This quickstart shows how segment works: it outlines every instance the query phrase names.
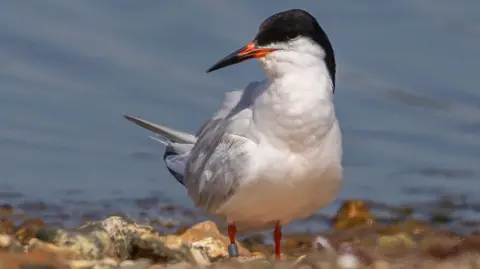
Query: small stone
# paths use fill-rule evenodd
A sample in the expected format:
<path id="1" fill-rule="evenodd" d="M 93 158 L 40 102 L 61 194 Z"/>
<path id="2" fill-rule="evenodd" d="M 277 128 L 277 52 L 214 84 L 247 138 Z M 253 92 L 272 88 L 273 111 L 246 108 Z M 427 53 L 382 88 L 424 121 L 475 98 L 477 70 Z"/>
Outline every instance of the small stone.
<path id="1" fill-rule="evenodd" d="M 130 266 L 135 265 L 135 261 L 131 260 L 125 260 L 123 261 L 118 265 L 122 268 L 128 268 L 128 266 Z"/>
<path id="2" fill-rule="evenodd" d="M 192 253 L 196 259 L 198 264 L 203 264 L 207 265 L 221 258 L 228 257 L 228 253 L 225 246 L 221 240 L 212 238 L 213 237 L 208 237 L 204 239 L 191 244 L 191 248 Z M 195 254 L 198 253 L 198 255 Z"/>
<path id="3" fill-rule="evenodd" d="M 244 263 L 252 262 L 253 261 L 263 260 L 267 257 L 263 254 L 261 255 L 244 256 L 240 256 L 235 259 L 237 262 Z"/>
<path id="4" fill-rule="evenodd" d="M 354 199 L 345 201 L 337 213 L 332 222 L 334 228 L 339 230 L 357 228 L 372 226 L 375 222 L 374 218 L 371 214 L 369 209 L 367 205 L 361 200 Z"/>
<path id="5" fill-rule="evenodd" d="M 313 249 L 321 251 L 325 250 L 326 251 L 329 253 L 335 253 L 335 250 L 328 238 L 324 236 L 317 236 L 313 241 L 312 248 L 313 246 Z"/>
<path id="6" fill-rule="evenodd" d="M 23 248 L 19 242 L 14 239 L 14 238 L 8 235 L 0 234 L 0 251 L 20 252 L 24 251 L 23 250 Z"/>
<path id="7" fill-rule="evenodd" d="M 0 234 L 0 248 L 4 248 L 9 247 L 12 241 L 13 241 L 11 237 L 7 235 L 3 234 Z"/>
<path id="8" fill-rule="evenodd" d="M 69 262 L 71 269 L 89 269 L 96 265 L 96 261 L 92 260 L 73 260 Z"/>
<path id="9" fill-rule="evenodd" d="M 250 254 L 254 257 L 259 257 L 264 258 L 265 256 L 265 254 L 261 252 L 254 252 Z"/>
<path id="10" fill-rule="evenodd" d="M 381 260 L 377 260 L 373 262 L 373 269 L 388 269 L 390 268 L 390 264 L 388 262 Z"/>
<path id="11" fill-rule="evenodd" d="M 27 244 L 30 239 L 34 237 L 38 230 L 42 227 L 46 225 L 42 220 L 38 219 L 28 219 L 30 220 L 26 220 L 15 230 L 15 235 L 19 242 L 23 244 Z"/>
<path id="12" fill-rule="evenodd" d="M 338 269 L 340 268 L 336 266 L 332 267 L 334 264 L 335 266 L 334 260 L 328 255 L 321 254 L 317 252 L 312 252 L 301 256 L 294 262 L 292 267 L 288 267 L 290 268 L 297 269 L 327 269 L 334 268 Z"/>
<path id="13" fill-rule="evenodd" d="M 179 262 L 181 263 L 171 264 L 173 265 L 169 265 L 165 268 L 170 269 L 191 269 L 193 268 L 192 264 L 191 264 L 187 262 Z"/>
<path id="14" fill-rule="evenodd" d="M 343 254 L 338 256 L 337 260 L 337 264 L 339 268 L 344 269 L 356 269 L 360 267 L 360 260 L 354 254 L 348 253 L 347 254 Z"/>
<path id="15" fill-rule="evenodd" d="M 118 267 L 114 265 L 107 264 L 101 263 L 97 263 L 99 264 L 95 264 L 92 268 L 93 269 L 117 269 Z"/>
<path id="16" fill-rule="evenodd" d="M 114 259 L 110 258 L 106 258 L 102 260 L 102 263 L 106 265 L 118 266 L 116 265 L 118 265 L 118 261 Z"/>
<path id="17" fill-rule="evenodd" d="M 165 269 L 165 266 L 162 264 L 156 264 L 152 266 L 147 269 Z"/>
<path id="18" fill-rule="evenodd" d="M 221 233 L 220 232 L 217 225 L 211 221 L 204 221 L 193 226 L 184 232 L 181 237 L 185 242 L 192 243 L 202 240 L 208 237 L 212 237 L 212 238 L 220 240 L 225 246 L 225 251 L 227 245 L 230 244 L 229 238 Z M 244 247 L 241 243 L 237 241 L 236 243 L 239 249 L 240 256 L 250 256 L 251 254 L 249 250 Z"/>
<path id="19" fill-rule="evenodd" d="M 117 269 L 118 267 L 118 263 L 117 261 L 112 259 L 106 258 L 106 259 L 95 261 L 94 265 L 93 265 L 92 269 Z"/>
<path id="20" fill-rule="evenodd" d="M 148 259 L 139 259 L 134 261 L 130 260 L 122 261 L 124 262 L 120 263 L 120 268 L 125 269 L 149 269 L 152 262 Z"/>
<path id="21" fill-rule="evenodd" d="M 377 243 L 380 248 L 387 249 L 396 249 L 399 247 L 405 247 L 412 248 L 416 246 L 416 244 L 407 234 L 403 233 L 397 233 L 399 234 L 392 235 L 388 235 L 382 236 L 377 239 Z"/>

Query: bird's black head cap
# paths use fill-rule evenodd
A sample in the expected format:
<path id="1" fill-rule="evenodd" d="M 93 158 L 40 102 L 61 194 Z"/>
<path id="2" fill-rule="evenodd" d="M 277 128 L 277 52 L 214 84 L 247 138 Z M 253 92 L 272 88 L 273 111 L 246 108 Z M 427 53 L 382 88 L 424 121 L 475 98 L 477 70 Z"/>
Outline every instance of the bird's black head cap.
<path id="1" fill-rule="evenodd" d="M 260 26 L 259 31 L 254 40 L 258 46 L 265 46 L 274 43 L 287 42 L 298 37 L 305 37 L 310 39 L 321 47 L 325 52 L 325 61 L 334 85 L 335 85 L 335 81 L 336 65 L 333 48 L 327 35 L 323 30 L 315 18 L 309 13 L 300 9 L 292 9 L 273 15 L 265 20 Z"/>

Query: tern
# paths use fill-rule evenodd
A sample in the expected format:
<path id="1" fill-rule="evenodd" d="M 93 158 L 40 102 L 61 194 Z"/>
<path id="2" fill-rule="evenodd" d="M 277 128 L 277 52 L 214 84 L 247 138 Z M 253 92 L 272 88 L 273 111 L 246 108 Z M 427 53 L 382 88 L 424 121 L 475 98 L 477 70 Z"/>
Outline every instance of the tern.
<path id="1" fill-rule="evenodd" d="M 235 237 L 237 230 L 274 228 L 275 255 L 278 260 L 281 254 L 281 227 L 295 220 L 309 217 L 334 200 L 341 188 L 343 175 L 341 131 L 336 117 L 333 99 L 334 95 L 336 66 L 333 48 L 327 35 L 314 17 L 305 10 L 294 9 L 275 14 L 263 21 L 254 39 L 241 48 L 219 61 L 206 71 L 209 72 L 255 58 L 259 61 L 266 75 L 264 80 L 249 83 L 244 89 L 226 93 L 222 106 L 200 129 L 195 135 L 176 130 L 135 117 L 124 115 L 125 118 L 157 134 L 158 140 L 166 145 L 164 159 L 166 166 L 177 181 L 184 185 L 191 200 L 209 216 L 226 221 L 230 240 L 228 248 L 231 258 L 239 255 Z"/>

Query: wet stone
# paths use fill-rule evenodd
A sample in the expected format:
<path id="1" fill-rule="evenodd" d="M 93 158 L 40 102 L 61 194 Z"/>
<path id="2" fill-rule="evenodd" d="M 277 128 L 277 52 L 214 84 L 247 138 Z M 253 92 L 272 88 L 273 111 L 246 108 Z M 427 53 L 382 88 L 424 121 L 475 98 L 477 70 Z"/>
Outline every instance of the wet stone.
<path id="1" fill-rule="evenodd" d="M 22 252 L 23 250 L 23 248 L 21 244 L 13 237 L 9 235 L 4 234 L 0 234 L 0 251 L 17 252 Z"/>
<path id="2" fill-rule="evenodd" d="M 151 268 L 152 261 L 148 259 L 138 259 L 138 260 L 131 261 L 133 260 L 128 260 L 124 261 L 119 265 L 121 269 L 147 269 Z"/>
<path id="3" fill-rule="evenodd" d="M 37 219 L 28 219 L 30 220 L 26 220 L 16 229 L 15 233 L 15 237 L 23 244 L 27 244 L 30 239 L 34 237 L 38 230 L 42 227 L 46 226 L 46 225 L 43 220 Z"/>
<path id="4" fill-rule="evenodd" d="M 365 202 L 361 200 L 346 200 L 342 205 L 337 214 L 332 221 L 332 226 L 336 229 L 340 230 L 347 229 L 361 228 L 365 227 L 372 226 L 375 222 L 374 218 Z"/>
<path id="5" fill-rule="evenodd" d="M 211 221 L 204 221 L 193 226 L 181 234 L 181 238 L 187 242 L 191 243 L 200 241 L 208 237 L 212 238 L 217 239 L 222 242 L 226 250 L 226 248 L 230 242 L 228 237 L 220 232 L 217 225 Z M 239 248 L 240 256 L 247 256 L 251 255 L 250 251 L 247 249 L 237 240 L 237 244 Z"/>
<path id="6" fill-rule="evenodd" d="M 98 222 L 90 222 L 76 229 L 42 229 L 37 233 L 37 237 L 42 240 L 53 244 L 65 252 L 75 253 L 75 257 L 79 259 L 103 259 L 108 257 L 123 260 L 127 259 L 150 258 L 161 261 L 194 261 L 191 255 L 189 245 L 184 243 L 178 236 L 163 236 L 153 231 L 151 227 L 138 225 L 131 221 L 125 218 L 114 216 Z"/>

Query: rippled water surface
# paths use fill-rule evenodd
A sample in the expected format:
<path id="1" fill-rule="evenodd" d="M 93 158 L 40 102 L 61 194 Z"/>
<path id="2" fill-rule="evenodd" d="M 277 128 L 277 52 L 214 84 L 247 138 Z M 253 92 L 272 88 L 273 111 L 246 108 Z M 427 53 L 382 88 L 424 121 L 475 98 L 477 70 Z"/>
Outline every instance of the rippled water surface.
<path id="1" fill-rule="evenodd" d="M 473 194 L 480 188 L 480 94 L 478 64 L 480 60 L 480 1 L 410 0 L 393 2 L 358 2 L 320 1 L 306 5 L 259 3 L 255 1 L 92 1 L 2 1 L 0 12 L 0 187 L 3 201 L 40 200 L 62 204 L 69 200 L 98 201 L 104 199 L 145 197 L 153 192 L 167 201 L 189 207 L 191 203 L 180 185 L 169 175 L 162 162 L 163 146 L 147 138 L 149 133 L 122 119 L 122 113 L 128 113 L 193 133 L 219 105 L 225 91 L 244 86 L 250 80 L 263 77 L 258 64 L 253 61 L 207 75 L 204 70 L 220 58 L 251 39 L 263 19 L 276 12 L 295 7 L 305 8 L 315 15 L 329 35 L 335 48 L 338 66 L 337 89 L 335 99 L 337 112 L 344 136 L 345 185 L 340 198 L 362 198 L 391 203 L 425 200 L 440 193 Z"/>

